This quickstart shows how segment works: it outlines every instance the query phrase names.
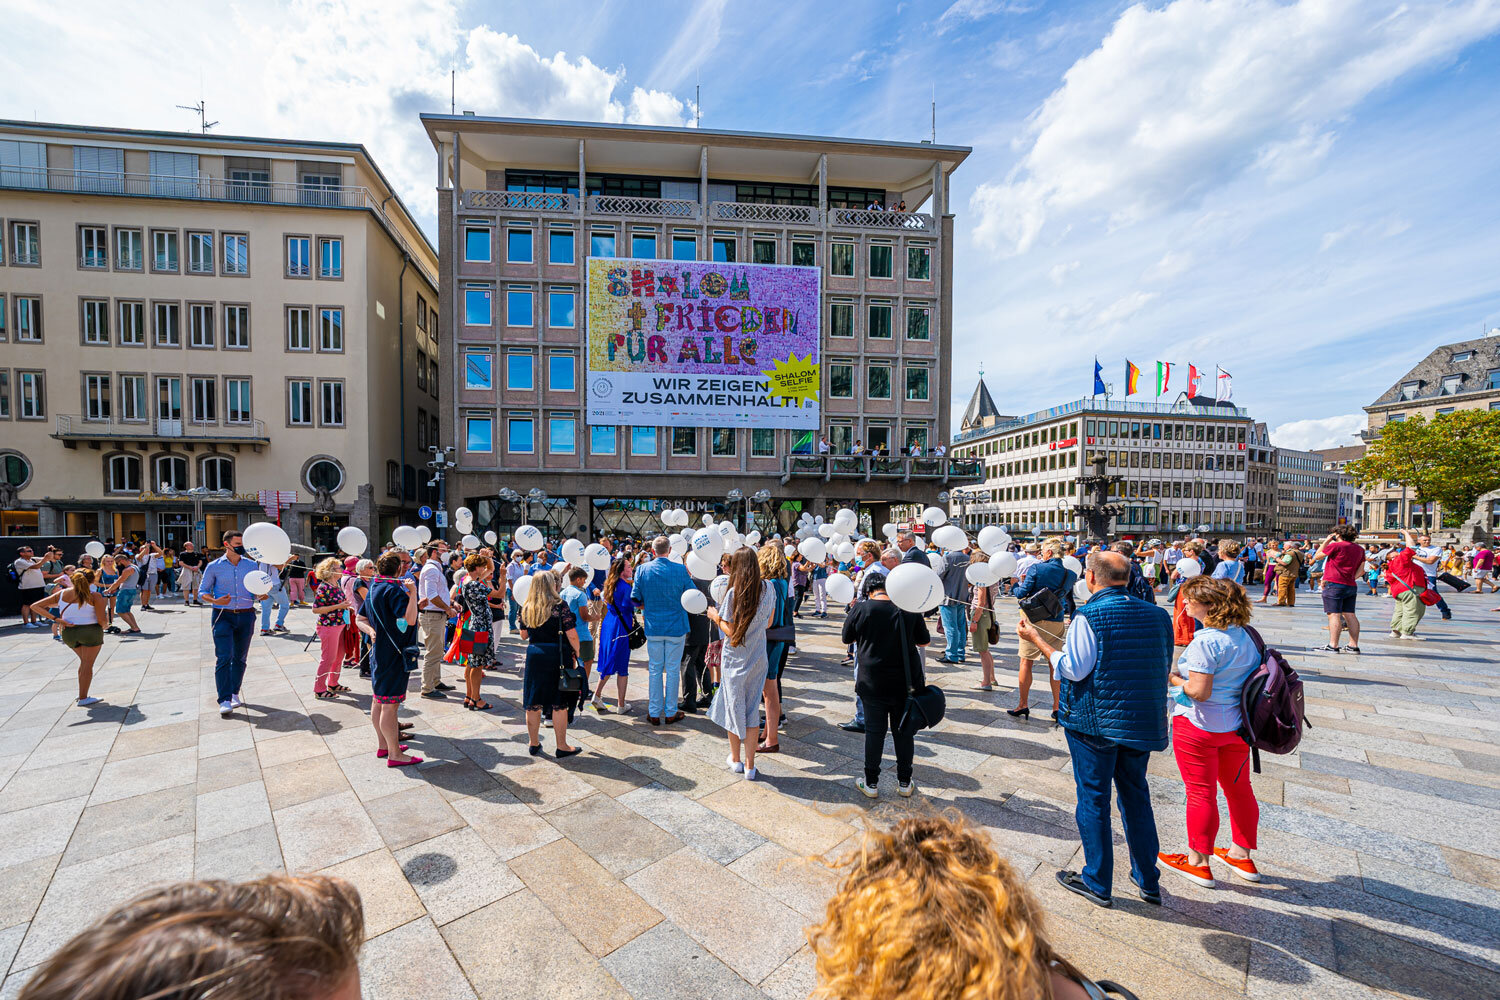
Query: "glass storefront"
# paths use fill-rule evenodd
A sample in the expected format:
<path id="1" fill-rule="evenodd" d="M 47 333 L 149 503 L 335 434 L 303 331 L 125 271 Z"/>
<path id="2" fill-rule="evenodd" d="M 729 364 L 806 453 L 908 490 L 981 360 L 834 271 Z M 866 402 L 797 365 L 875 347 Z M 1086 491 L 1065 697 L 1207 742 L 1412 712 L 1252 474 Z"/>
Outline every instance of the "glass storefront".
<path id="1" fill-rule="evenodd" d="M 337 540 L 338 532 L 349 524 L 348 516 L 341 514 L 318 513 L 305 515 L 307 520 L 307 530 L 305 534 L 309 544 L 319 553 L 339 551 Z"/>

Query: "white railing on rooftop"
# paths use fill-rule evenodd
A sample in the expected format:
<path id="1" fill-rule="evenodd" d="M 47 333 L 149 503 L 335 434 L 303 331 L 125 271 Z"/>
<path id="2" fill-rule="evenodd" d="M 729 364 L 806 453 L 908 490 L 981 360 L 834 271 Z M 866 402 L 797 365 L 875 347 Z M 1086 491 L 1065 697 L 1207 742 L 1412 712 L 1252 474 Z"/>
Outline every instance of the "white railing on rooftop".
<path id="1" fill-rule="evenodd" d="M 533 212 L 573 213 L 577 211 L 578 199 L 575 194 L 565 193 L 488 190 L 464 190 L 461 199 L 461 208 L 472 210 L 487 210 Z"/>
<path id="2" fill-rule="evenodd" d="M 269 440 L 264 421 L 258 419 L 242 423 L 196 423 L 190 420 L 163 420 L 155 418 L 131 421 L 116 418 L 94 419 L 83 415 L 57 414 L 54 437 L 80 439 L 103 438 L 138 439 L 225 440 Z"/>
<path id="3" fill-rule="evenodd" d="M 821 209 L 816 206 L 714 201 L 707 206 L 707 221 L 738 224 L 781 225 L 929 233 L 935 231 L 934 217 L 923 213 L 841 208 Z M 461 210 L 536 213 L 576 213 L 578 206 L 577 194 L 468 189 L 460 193 Z M 590 194 L 585 202 L 589 212 L 602 215 L 642 216 L 696 221 L 703 217 L 697 200 Z"/>
<path id="4" fill-rule="evenodd" d="M 590 194 L 587 201 L 589 211 L 596 214 L 657 216 L 667 218 L 696 220 L 699 216 L 699 204 L 696 200 Z"/>
<path id="5" fill-rule="evenodd" d="M 885 210 L 834 208 L 829 210 L 829 225 L 842 228 L 880 229 L 929 232 L 934 229 L 933 218 L 926 214 Z"/>
<path id="6" fill-rule="evenodd" d="M 763 224 L 819 226 L 823 223 L 823 214 L 816 206 L 729 202 L 712 202 L 709 217 L 711 221 Z"/>

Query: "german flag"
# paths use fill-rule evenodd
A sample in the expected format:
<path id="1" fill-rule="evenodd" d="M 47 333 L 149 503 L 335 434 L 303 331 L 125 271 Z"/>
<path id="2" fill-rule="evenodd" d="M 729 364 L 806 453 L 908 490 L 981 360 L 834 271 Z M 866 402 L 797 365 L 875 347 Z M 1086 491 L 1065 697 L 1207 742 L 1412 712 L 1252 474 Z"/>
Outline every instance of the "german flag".
<path id="1" fill-rule="evenodd" d="M 1125 379 L 1126 389 L 1125 395 L 1128 396 L 1136 393 L 1138 388 L 1138 383 L 1140 375 L 1140 369 L 1132 363 L 1127 360 L 1126 365 L 1126 375 Z"/>

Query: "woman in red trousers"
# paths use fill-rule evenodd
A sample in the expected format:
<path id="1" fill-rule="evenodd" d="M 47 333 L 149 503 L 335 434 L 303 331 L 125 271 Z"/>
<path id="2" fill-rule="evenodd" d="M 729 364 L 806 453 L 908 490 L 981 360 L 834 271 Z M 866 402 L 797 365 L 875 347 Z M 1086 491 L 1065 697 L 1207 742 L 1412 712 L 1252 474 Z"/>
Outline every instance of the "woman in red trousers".
<path id="1" fill-rule="evenodd" d="M 315 698 L 323 699 L 333 698 L 350 689 L 338 683 L 345 651 L 344 631 L 350 605 L 339 583 L 343 568 L 337 558 L 327 558 L 318 564 L 314 571 L 316 582 L 312 612 L 317 615 L 317 634 L 320 641 L 321 655 L 314 687 Z"/>

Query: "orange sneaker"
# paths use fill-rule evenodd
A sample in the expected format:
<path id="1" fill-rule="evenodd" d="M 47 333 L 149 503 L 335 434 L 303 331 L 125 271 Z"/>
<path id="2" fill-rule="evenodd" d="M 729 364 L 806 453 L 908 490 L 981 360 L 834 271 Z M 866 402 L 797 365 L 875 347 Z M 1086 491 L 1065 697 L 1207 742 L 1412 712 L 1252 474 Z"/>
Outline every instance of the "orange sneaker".
<path id="1" fill-rule="evenodd" d="M 1215 857 L 1227 864 L 1232 868 L 1235 874 L 1244 880 L 1257 883 L 1261 881 L 1262 877 L 1252 859 L 1239 859 L 1229 856 L 1226 848 L 1217 847 L 1213 850 Z"/>
<path id="2" fill-rule="evenodd" d="M 1173 870 L 1189 881 L 1206 888 L 1213 888 L 1215 884 L 1211 870 L 1207 865 L 1200 866 L 1191 864 L 1186 854 L 1180 853 L 1176 854 L 1158 853 L 1158 859 L 1160 863 Z"/>

